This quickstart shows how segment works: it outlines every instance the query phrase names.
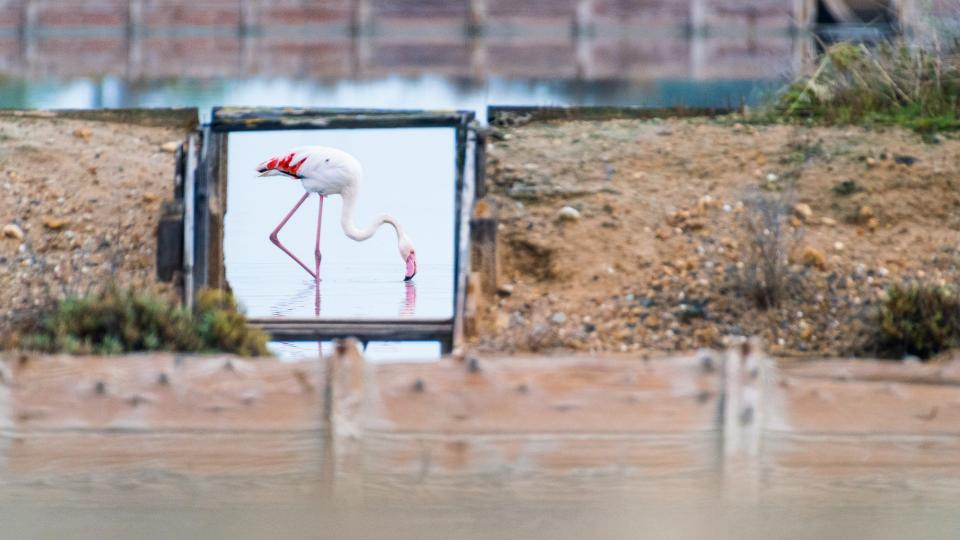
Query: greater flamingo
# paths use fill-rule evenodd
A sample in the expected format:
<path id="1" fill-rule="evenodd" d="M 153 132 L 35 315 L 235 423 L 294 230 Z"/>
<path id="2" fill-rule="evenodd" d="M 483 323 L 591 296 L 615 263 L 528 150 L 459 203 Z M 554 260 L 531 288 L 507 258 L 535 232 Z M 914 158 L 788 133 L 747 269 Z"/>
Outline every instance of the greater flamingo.
<path id="1" fill-rule="evenodd" d="M 413 279 L 417 269 L 414 246 L 397 220 L 388 214 L 382 215 L 366 228 L 360 230 L 353 222 L 353 213 L 356 203 L 362 171 L 360 164 L 353 156 L 339 149 L 319 146 L 307 146 L 294 149 L 284 155 L 272 158 L 260 164 L 257 169 L 261 176 L 283 176 L 300 180 L 306 192 L 268 237 L 272 242 L 295 261 L 315 279 L 319 279 L 319 270 L 321 258 L 320 235 L 324 197 L 335 194 L 341 195 L 343 202 L 341 225 L 346 236 L 356 241 L 364 241 L 373 236 L 380 226 L 390 224 L 396 231 L 399 251 L 405 265 L 404 281 Z M 319 194 L 319 205 L 315 254 L 315 268 L 313 271 L 279 241 L 278 234 L 311 193 Z"/>

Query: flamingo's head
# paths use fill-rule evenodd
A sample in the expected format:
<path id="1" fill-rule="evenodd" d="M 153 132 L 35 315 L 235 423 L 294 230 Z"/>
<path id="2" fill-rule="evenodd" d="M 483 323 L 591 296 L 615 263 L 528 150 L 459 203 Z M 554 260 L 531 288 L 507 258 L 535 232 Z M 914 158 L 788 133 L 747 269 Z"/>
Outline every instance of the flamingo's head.
<path id="1" fill-rule="evenodd" d="M 414 247 L 411 241 L 404 235 L 399 244 L 399 248 L 400 254 L 405 264 L 405 274 L 404 281 L 409 281 L 413 278 L 417 271 L 416 255 Z"/>
<path id="2" fill-rule="evenodd" d="M 275 166 L 275 160 L 269 160 L 265 161 L 257 166 L 256 170 L 259 174 L 257 175 L 261 177 L 272 176 L 278 176 L 283 174 L 274 168 L 270 166 L 272 162 Z"/>

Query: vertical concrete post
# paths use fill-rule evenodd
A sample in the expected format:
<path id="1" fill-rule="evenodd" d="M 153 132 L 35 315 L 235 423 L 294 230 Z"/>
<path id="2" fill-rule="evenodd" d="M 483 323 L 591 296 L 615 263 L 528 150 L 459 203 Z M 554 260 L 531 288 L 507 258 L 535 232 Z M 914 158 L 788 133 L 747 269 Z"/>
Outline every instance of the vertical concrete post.
<path id="1" fill-rule="evenodd" d="M 793 0 L 793 21 L 794 29 L 800 31 L 804 31 L 808 30 L 812 27 L 815 16 L 816 8 L 816 0 Z"/>
<path id="2" fill-rule="evenodd" d="M 127 18 L 127 32 L 126 30 L 128 55 L 127 66 L 127 73 L 129 77 L 136 78 L 140 77 L 143 61 L 142 41 L 143 41 L 144 0 L 129 0 Z"/>
<path id="3" fill-rule="evenodd" d="M 725 494 L 733 500 L 742 501 L 756 500 L 759 495 L 757 458 L 759 454 L 763 419 L 763 382 L 765 378 L 762 372 L 766 363 L 759 340 L 749 339 L 728 348 L 725 354 L 723 380 L 724 392 L 722 432 L 723 482 Z"/>
<path id="4" fill-rule="evenodd" d="M 241 0 L 240 5 L 240 9 L 239 26 L 238 30 L 241 37 L 246 36 L 253 32 L 257 29 L 258 25 L 257 17 L 259 0 Z"/>
<path id="5" fill-rule="evenodd" d="M 726 353 L 724 365 L 724 456 L 729 459 L 754 456 L 759 452 L 760 425 L 762 418 L 761 388 L 762 374 L 765 365 L 763 353 L 758 340 L 750 339 L 728 349 Z"/>
<path id="6" fill-rule="evenodd" d="M 690 0 L 689 7 L 689 29 L 690 65 L 690 72 L 693 79 L 698 80 L 705 79 L 706 53 L 705 35 L 707 32 L 707 15 L 706 0 Z"/>
<path id="7" fill-rule="evenodd" d="M 689 27 L 691 34 L 696 34 L 705 32 L 708 25 L 706 0 L 689 0 Z"/>
<path id="8" fill-rule="evenodd" d="M 20 40 L 22 57 L 25 71 L 29 72 L 36 59 L 37 41 L 38 7 L 36 0 L 23 0 L 21 11 L 20 30 Z"/>
<path id="9" fill-rule="evenodd" d="M 353 77 L 359 77 L 363 75 L 370 53 L 370 46 L 369 42 L 371 31 L 371 9 L 368 0 L 351 0 L 351 20 L 350 24 L 352 72 Z"/>
<path id="10" fill-rule="evenodd" d="M 475 37 L 481 35 L 487 19 L 487 9 L 486 0 L 469 0 L 468 13 L 468 18 L 466 26 L 468 36 Z"/>
<path id="11" fill-rule="evenodd" d="M 335 340 L 333 355 L 328 365 L 327 391 L 327 422 L 333 438 L 356 438 L 361 434 L 360 419 L 364 390 L 364 360 L 359 351 L 359 343 L 354 339 Z"/>
<path id="12" fill-rule="evenodd" d="M 592 34 L 594 21 L 593 20 L 594 4 L 593 0 L 577 0 L 574 23 L 574 32 L 576 36 L 586 35 L 588 36 Z"/>

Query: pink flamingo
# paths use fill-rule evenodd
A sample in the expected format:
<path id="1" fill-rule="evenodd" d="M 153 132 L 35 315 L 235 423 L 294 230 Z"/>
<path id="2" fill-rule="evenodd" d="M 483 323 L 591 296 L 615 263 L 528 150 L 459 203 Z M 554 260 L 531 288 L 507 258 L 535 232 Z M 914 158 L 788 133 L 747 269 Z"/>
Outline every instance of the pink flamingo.
<path id="1" fill-rule="evenodd" d="M 362 171 L 359 163 L 352 155 L 337 149 L 319 146 L 308 146 L 294 149 L 282 156 L 272 158 L 260 164 L 257 169 L 261 176 L 283 176 L 300 180 L 306 192 L 270 235 L 270 240 L 309 273 L 314 279 L 318 279 L 321 258 L 320 235 L 324 197 L 335 194 L 341 195 L 343 202 L 341 225 L 346 236 L 356 241 L 368 240 L 384 224 L 390 224 L 396 231 L 399 253 L 405 264 L 404 281 L 412 280 L 417 270 L 414 246 L 397 220 L 385 213 L 364 229 L 360 229 L 352 222 Z M 279 241 L 278 234 L 311 193 L 319 194 L 319 206 L 315 254 L 315 271 L 309 268 Z"/>

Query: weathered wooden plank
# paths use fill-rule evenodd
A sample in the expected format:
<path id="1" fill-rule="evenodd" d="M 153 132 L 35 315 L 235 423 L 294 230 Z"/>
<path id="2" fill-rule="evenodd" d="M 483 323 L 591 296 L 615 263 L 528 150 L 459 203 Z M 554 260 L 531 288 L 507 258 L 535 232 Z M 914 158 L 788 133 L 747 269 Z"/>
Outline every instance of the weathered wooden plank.
<path id="1" fill-rule="evenodd" d="M 476 434 L 543 433 L 685 433 L 717 431 L 722 380 L 695 357 L 675 358 L 647 361 L 624 357 L 565 357 L 537 358 L 509 357 L 467 361 L 451 359 L 429 364 L 396 364 L 369 366 L 363 389 L 366 400 L 359 423 L 367 431 L 382 433 L 472 433 Z"/>
<path id="2" fill-rule="evenodd" d="M 213 111 L 211 126 L 214 131 L 245 131 L 301 129 L 351 129 L 429 127 L 455 127 L 463 125 L 473 117 L 472 111 L 430 111 L 408 110 L 352 109 L 277 108 L 216 107 Z"/>
<path id="3" fill-rule="evenodd" d="M 828 436 L 791 433 L 769 433 L 763 438 L 764 452 L 756 465 L 766 470 L 774 470 L 779 467 L 800 467 L 811 470 L 822 468 L 826 471 L 841 471 L 843 466 L 874 467 L 878 469 L 902 466 L 932 467 L 937 466 L 960 467 L 960 436 L 949 436 L 941 437 L 925 435 L 909 436 L 893 436 L 881 433 L 870 437 L 860 434 L 841 435 L 835 434 Z"/>
<path id="4" fill-rule="evenodd" d="M 323 428 L 323 375 L 321 362 L 290 364 L 269 360 L 244 360 L 230 357 L 189 356 L 161 353 L 116 357 L 49 356 L 32 359 L 3 357 L 0 366 L 5 382 L 0 389 L 7 393 L 5 410 L 0 410 L 0 425 L 15 430 L 168 430 L 210 430 L 279 431 L 318 430 Z"/>
<path id="5" fill-rule="evenodd" d="M 684 107 L 664 108 L 602 106 L 570 107 L 538 106 L 488 106 L 487 117 L 490 124 L 501 126 L 556 120 L 598 120 L 621 119 L 645 119 L 675 117 L 713 117 L 729 114 L 737 110 L 730 108 L 690 108 Z"/>
<path id="6" fill-rule="evenodd" d="M 428 479 L 496 474 L 499 478 L 553 478 L 571 475 L 617 475 L 621 477 L 639 475 L 660 477 L 684 474 L 701 475 L 717 469 L 716 441 L 713 433 L 697 433 L 678 435 L 619 435 L 600 437 L 582 437 L 547 434 L 493 436 L 460 434 L 429 436 L 418 435 L 398 436 L 383 436 L 367 433 L 361 447 L 363 474 L 421 481 Z"/>
<path id="7" fill-rule="evenodd" d="M 168 201 L 163 206 L 160 220 L 157 230 L 157 249 L 156 254 L 157 276 L 160 281 L 169 282 L 173 280 L 176 273 L 183 269 L 183 205 L 181 201 Z"/>
<path id="8" fill-rule="evenodd" d="M 960 436 L 960 387 L 952 385 L 913 384 L 897 382 L 800 378 L 780 375 L 770 388 L 766 406 L 769 414 L 765 429 L 795 433 L 843 434 L 934 435 L 952 434 Z"/>
<path id="9" fill-rule="evenodd" d="M 197 108 L 191 107 L 183 108 L 146 108 L 124 109 L 68 109 L 50 110 L 36 109 L 24 110 L 4 109 L 0 110 L 0 117 L 63 118 L 162 127 L 182 128 L 186 130 L 195 130 L 199 123 L 199 113 Z"/>
<path id="10" fill-rule="evenodd" d="M 488 296 L 496 293 L 499 268 L 497 254 L 497 220 L 489 216 L 473 218 L 470 223 L 471 247 L 470 259 L 471 271 L 478 273 L 480 280 L 480 290 L 471 292 Z"/>
<path id="11" fill-rule="evenodd" d="M 209 227 L 207 254 L 207 287 L 218 289 L 225 288 L 227 284 L 224 253 L 224 223 L 227 199 L 226 195 L 227 183 L 227 133 L 211 133 L 210 150 L 211 154 L 207 162 Z"/>
<path id="12" fill-rule="evenodd" d="M 29 431 L 0 432 L 0 438 L 10 442 L 4 455 L 6 463 L 3 472 L 6 478 L 22 476 L 33 478 L 49 476 L 62 479 L 64 475 L 102 478 L 116 473 L 125 482 L 136 482 L 137 473 L 144 471 L 222 477 L 250 475 L 252 484 L 269 483 L 272 476 L 322 476 L 324 472 L 325 440 L 321 431 L 271 432 L 145 432 Z"/>
<path id="13" fill-rule="evenodd" d="M 337 320 L 278 318 L 250 318 L 247 323 L 258 327 L 269 333 L 276 340 L 323 340 L 352 337 L 362 341 L 444 340 L 449 340 L 453 330 L 453 321 L 448 319 L 442 320 Z"/>

